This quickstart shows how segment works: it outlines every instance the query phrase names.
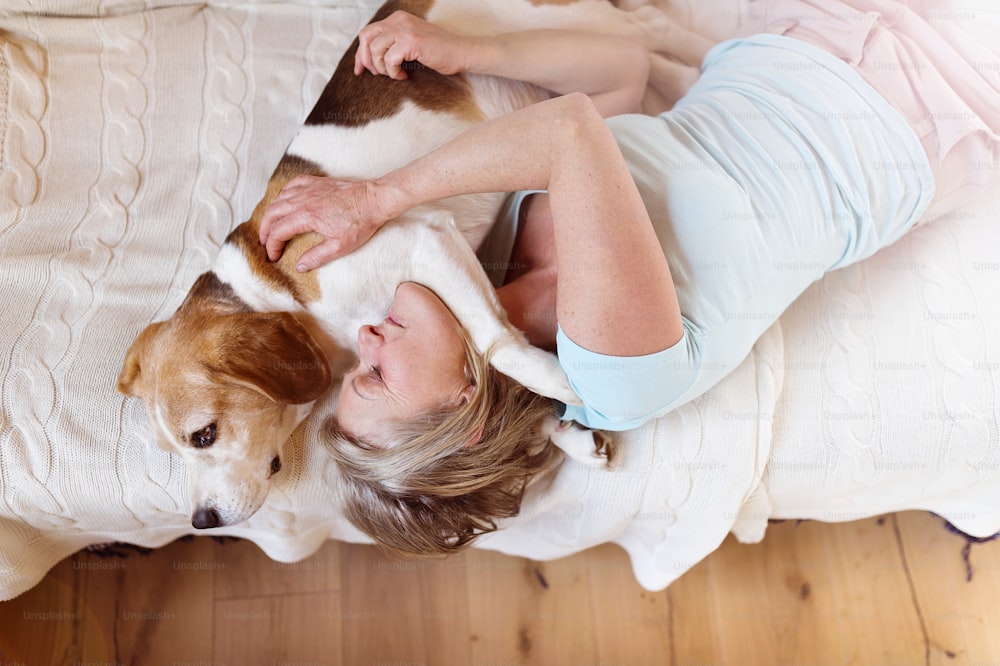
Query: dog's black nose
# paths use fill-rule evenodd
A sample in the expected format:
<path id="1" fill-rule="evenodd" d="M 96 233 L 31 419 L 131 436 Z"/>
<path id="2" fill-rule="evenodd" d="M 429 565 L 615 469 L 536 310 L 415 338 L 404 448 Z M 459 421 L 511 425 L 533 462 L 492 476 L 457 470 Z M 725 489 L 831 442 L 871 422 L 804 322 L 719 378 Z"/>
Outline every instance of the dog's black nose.
<path id="1" fill-rule="evenodd" d="M 214 508 L 200 508 L 192 515 L 192 524 L 195 529 L 207 529 L 217 527 L 221 525 L 221 520 L 219 515 Z"/>

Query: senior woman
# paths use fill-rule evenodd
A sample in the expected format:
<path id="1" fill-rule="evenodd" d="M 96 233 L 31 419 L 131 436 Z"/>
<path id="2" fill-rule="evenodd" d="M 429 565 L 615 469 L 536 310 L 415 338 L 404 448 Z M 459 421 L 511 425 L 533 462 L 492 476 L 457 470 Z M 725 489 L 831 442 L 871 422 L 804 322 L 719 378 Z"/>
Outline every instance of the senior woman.
<path id="1" fill-rule="evenodd" d="M 943 215 L 993 180 L 1000 151 L 1000 74 L 996 55 L 966 38 L 959 42 L 904 3 L 881 0 L 811 0 L 769 4 L 773 32 L 718 44 L 704 59 L 701 77 L 672 110 L 654 118 L 635 114 L 602 118 L 634 107 L 636 78 L 616 87 L 613 77 L 581 78 L 580 72 L 607 72 L 606 52 L 574 48 L 571 34 L 540 59 L 546 43 L 528 34 L 498 38 L 538 61 L 497 59 L 497 37 L 471 41 L 407 18 L 405 29 L 375 23 L 362 38 L 356 70 L 402 77 L 401 62 L 415 60 L 446 73 L 473 69 L 528 80 L 566 94 L 477 127 L 422 158 L 375 180 L 360 182 L 306 179 L 291 182 L 264 215 L 261 238 L 273 260 L 289 238 L 309 230 L 328 238 L 303 257 L 302 271 L 353 250 L 387 221 L 424 202 L 470 192 L 517 191 L 496 229 L 510 239 L 497 261 L 515 267 L 497 280 L 499 301 L 533 344 L 554 349 L 584 407 L 556 406 L 562 419 L 606 430 L 633 428 L 704 393 L 744 360 L 756 340 L 805 289 L 827 272 L 861 260 L 897 240 L 921 220 Z M 338 401 L 333 447 L 348 484 L 348 516 L 375 540 L 401 551 L 420 554 L 451 553 L 496 526 L 495 519 L 516 515 L 525 486 L 558 459 L 539 424 L 555 407 L 495 371 L 472 350 L 459 324 L 433 292 L 410 282 L 400 286 L 385 321 L 358 331 L 359 364 L 345 376 Z"/>

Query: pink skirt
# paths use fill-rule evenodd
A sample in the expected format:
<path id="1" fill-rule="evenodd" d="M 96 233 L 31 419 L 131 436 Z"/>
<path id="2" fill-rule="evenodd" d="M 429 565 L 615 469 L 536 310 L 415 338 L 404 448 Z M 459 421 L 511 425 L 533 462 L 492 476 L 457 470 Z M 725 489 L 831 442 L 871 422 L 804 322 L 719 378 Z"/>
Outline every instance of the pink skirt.
<path id="1" fill-rule="evenodd" d="M 919 138 L 931 162 L 935 183 L 935 196 L 920 223 L 948 216 L 954 209 L 967 204 L 1000 180 L 1000 9 L 988 9 L 996 0 L 960 3 L 943 0 L 766 0 L 766 31 L 791 36 L 824 49 L 853 66 L 865 80 L 907 119 Z"/>

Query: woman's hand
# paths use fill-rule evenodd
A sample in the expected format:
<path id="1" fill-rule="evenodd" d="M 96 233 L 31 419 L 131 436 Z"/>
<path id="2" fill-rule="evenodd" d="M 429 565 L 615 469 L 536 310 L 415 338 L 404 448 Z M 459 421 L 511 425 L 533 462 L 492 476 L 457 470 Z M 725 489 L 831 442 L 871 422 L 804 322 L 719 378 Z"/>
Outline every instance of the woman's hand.
<path id="1" fill-rule="evenodd" d="M 370 24 L 359 32 L 359 45 L 355 58 L 354 74 L 359 75 L 365 70 L 377 75 L 385 75 L 397 80 L 407 79 L 407 75 L 402 63 L 415 61 L 442 74 L 449 75 L 465 71 L 464 60 L 470 46 L 468 38 L 447 31 L 402 10 L 398 10 L 384 20 Z"/>
<path id="2" fill-rule="evenodd" d="M 370 24 L 360 31 L 354 71 L 356 75 L 365 71 L 399 80 L 408 78 L 403 63 L 415 61 L 444 75 L 463 73 L 490 75 L 528 82 L 558 94 L 581 92 L 589 96 L 603 116 L 639 111 L 649 75 L 649 53 L 640 39 L 582 31 L 541 29 L 491 35 L 468 36 L 452 33 L 404 11 L 396 11 L 384 20 Z"/>
<path id="3" fill-rule="evenodd" d="M 269 203 L 262 216 L 259 233 L 261 244 L 265 245 L 269 259 L 274 262 L 281 256 L 285 243 L 299 234 L 314 232 L 323 236 L 324 240 L 303 253 L 296 266 L 300 272 L 314 269 L 351 252 L 366 242 L 391 216 L 386 214 L 372 181 L 350 180 L 325 177 L 300 176 L 288 182 L 274 200 Z"/>

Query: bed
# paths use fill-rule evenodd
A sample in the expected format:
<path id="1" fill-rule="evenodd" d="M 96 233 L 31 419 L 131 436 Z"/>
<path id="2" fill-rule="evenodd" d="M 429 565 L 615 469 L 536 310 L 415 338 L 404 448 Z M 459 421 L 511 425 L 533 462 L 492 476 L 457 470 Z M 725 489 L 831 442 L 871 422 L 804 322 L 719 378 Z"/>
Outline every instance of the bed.
<path id="1" fill-rule="evenodd" d="M 179 459 L 155 447 L 141 402 L 118 395 L 114 386 L 125 350 L 144 325 L 170 316 L 198 275 L 209 268 L 224 237 L 253 210 L 273 169 L 354 34 L 381 3 L 374 0 L 203 3 L 172 0 L 11 0 L 0 13 L 0 323 L 0 600 L 31 589 L 58 560 L 88 546 L 117 541 L 155 548 L 192 532 L 185 471 Z M 1000 531 L 1000 253 L 1000 190 L 922 228 L 862 264 L 829 275 L 814 286 L 763 336 L 743 365 L 705 396 L 620 438 L 618 460 L 569 458 L 550 483 L 533 486 L 520 514 L 475 546 L 535 559 L 558 558 L 607 541 L 628 551 L 637 580 L 651 590 L 665 587 L 716 548 L 730 532 L 746 543 L 764 539 L 768 519 L 797 518 L 842 522 L 909 508 L 933 511 L 970 536 L 984 537 Z M 289 562 L 308 557 L 328 539 L 367 542 L 339 513 L 334 466 L 317 433 L 333 402 L 328 396 L 289 441 L 282 472 L 263 509 L 245 523 L 212 532 L 252 540 L 274 560 Z M 660 1 L 660 5 L 679 22 L 717 41 L 753 26 L 767 8 L 761 0 Z M 676 87 L 695 73 L 659 57 L 645 106 L 650 113 L 668 107 Z"/>

